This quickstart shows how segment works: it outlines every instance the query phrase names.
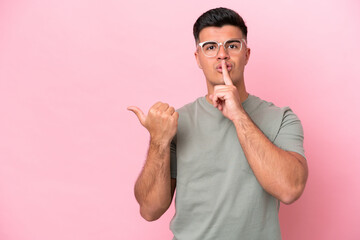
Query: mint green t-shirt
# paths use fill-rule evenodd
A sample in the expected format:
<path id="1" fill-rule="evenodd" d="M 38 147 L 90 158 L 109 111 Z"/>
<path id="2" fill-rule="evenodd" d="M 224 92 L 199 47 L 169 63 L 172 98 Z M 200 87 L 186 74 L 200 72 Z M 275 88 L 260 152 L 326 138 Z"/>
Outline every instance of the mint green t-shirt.
<path id="1" fill-rule="evenodd" d="M 171 176 L 177 180 L 175 204 L 176 212 L 170 224 L 170 228 L 174 235 L 174 240 L 280 240 L 281 236 L 278 217 L 279 200 L 264 191 L 254 175 L 248 163 L 238 139 L 234 124 L 208 102 L 205 97 L 201 97 L 177 110 L 179 112 L 178 129 L 171 147 Z M 303 131 L 301 122 L 289 107 L 280 108 L 253 95 L 249 96 L 242 104 L 244 109 L 254 122 L 273 144 L 285 150 L 296 152 L 304 156 L 303 143 Z"/>

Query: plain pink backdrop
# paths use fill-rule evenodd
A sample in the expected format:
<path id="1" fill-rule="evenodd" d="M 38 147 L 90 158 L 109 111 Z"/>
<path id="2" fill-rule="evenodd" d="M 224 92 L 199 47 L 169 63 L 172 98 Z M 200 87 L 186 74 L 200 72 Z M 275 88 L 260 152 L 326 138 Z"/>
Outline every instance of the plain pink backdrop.
<path id="1" fill-rule="evenodd" d="M 0 7 L 0 240 L 59 240 L 172 239 L 168 224 L 174 213 L 174 206 L 159 221 L 148 223 L 140 217 L 133 193 L 133 185 L 144 162 L 148 141 L 148 133 L 125 107 L 136 104 L 146 112 L 156 100 L 166 101 L 177 108 L 206 94 L 205 80 L 195 61 L 193 54 L 195 48 L 192 33 L 192 26 L 197 17 L 210 8 L 221 6 L 233 8 L 243 16 L 249 28 L 248 41 L 252 51 L 245 77 L 248 91 L 279 106 L 289 105 L 302 121 L 305 133 L 305 147 L 310 173 L 306 189 L 302 197 L 292 205 L 281 205 L 280 218 L 283 238 L 295 240 L 311 239 L 360 239 L 360 179 L 359 128 L 360 48 L 360 2 L 356 0 L 336 1 L 258 1 L 250 0 L 236 1 L 186 1 L 50 0 L 2 0 Z"/>

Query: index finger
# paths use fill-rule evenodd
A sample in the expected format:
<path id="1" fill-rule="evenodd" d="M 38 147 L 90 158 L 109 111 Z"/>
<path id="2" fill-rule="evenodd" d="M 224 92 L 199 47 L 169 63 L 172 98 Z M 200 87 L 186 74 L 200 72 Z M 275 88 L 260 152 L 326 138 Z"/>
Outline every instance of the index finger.
<path id="1" fill-rule="evenodd" d="M 223 78 L 225 85 L 233 85 L 233 83 L 228 72 L 227 67 L 225 61 L 226 60 L 222 60 L 222 72 Z"/>

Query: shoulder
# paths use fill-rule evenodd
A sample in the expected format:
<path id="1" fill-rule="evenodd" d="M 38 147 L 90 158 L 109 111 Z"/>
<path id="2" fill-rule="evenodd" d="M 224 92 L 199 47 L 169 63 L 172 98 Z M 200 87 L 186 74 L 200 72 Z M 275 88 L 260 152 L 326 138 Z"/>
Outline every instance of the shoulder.
<path id="1" fill-rule="evenodd" d="M 245 103 L 247 104 L 245 110 L 257 126 L 267 135 L 270 140 L 274 140 L 280 128 L 284 126 L 284 124 L 290 123 L 295 121 L 299 121 L 298 117 L 293 112 L 289 106 L 281 107 L 277 106 L 271 102 L 262 99 L 256 96 L 249 95 L 249 101 Z"/>
<path id="2" fill-rule="evenodd" d="M 245 101 L 245 105 L 244 107 L 248 114 L 256 115 L 259 114 L 267 115 L 270 114 L 277 114 L 281 112 L 282 112 L 282 108 L 279 107 L 275 105 L 271 102 L 264 100 L 258 97 L 253 95 L 249 95 L 248 99 Z"/>
<path id="3" fill-rule="evenodd" d="M 245 102 L 244 108 L 245 110 L 252 119 L 255 122 L 261 124 L 261 123 L 266 124 L 264 123 L 272 124 L 277 123 L 281 120 L 284 113 L 285 108 L 281 108 L 275 105 L 271 102 L 269 102 L 252 95 L 250 95 L 248 101 Z"/>
<path id="4" fill-rule="evenodd" d="M 195 100 L 191 102 L 186 104 L 180 108 L 179 107 L 176 111 L 180 114 L 187 114 L 194 111 L 195 110 L 197 105 L 198 105 L 200 100 L 201 100 L 201 97 L 200 97 Z"/>
<path id="5" fill-rule="evenodd" d="M 198 110 L 202 108 L 200 105 L 203 100 L 201 96 L 192 102 L 188 103 L 182 107 L 176 110 L 179 114 L 179 123 L 190 122 L 188 121 L 193 122 L 197 116 Z"/>
<path id="6" fill-rule="evenodd" d="M 196 111 L 198 108 L 198 103 L 201 98 L 199 96 L 199 98 L 195 100 L 192 102 L 188 103 L 181 107 L 175 110 L 179 113 L 178 126 L 177 133 L 175 138 L 175 142 L 179 135 L 183 135 L 185 133 L 189 131 L 189 126 L 195 125 L 193 124 L 196 114 L 197 116 Z"/>

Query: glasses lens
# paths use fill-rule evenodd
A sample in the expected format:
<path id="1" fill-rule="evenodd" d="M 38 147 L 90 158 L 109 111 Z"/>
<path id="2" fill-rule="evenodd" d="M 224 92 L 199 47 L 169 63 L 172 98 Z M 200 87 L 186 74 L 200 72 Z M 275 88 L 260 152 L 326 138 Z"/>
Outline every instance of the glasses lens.
<path id="1" fill-rule="evenodd" d="M 218 44 L 215 42 L 207 42 L 203 44 L 202 49 L 202 50 L 205 55 L 209 57 L 213 57 L 217 55 L 218 49 Z"/>
<path id="2" fill-rule="evenodd" d="M 240 52 L 242 45 L 242 43 L 238 40 L 231 40 L 226 42 L 225 47 L 229 54 L 234 53 L 236 53 Z"/>

